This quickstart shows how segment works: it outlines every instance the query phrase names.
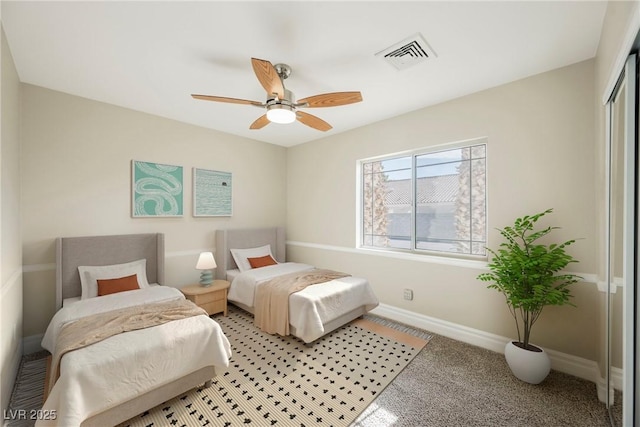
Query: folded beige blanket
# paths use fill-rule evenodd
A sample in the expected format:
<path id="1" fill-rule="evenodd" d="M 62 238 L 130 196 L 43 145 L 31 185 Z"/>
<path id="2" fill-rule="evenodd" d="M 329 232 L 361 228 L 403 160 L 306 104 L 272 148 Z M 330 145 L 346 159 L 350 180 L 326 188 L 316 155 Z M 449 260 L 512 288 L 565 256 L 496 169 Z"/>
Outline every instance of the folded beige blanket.
<path id="1" fill-rule="evenodd" d="M 79 349 L 101 341 L 112 336 L 125 332 L 137 330 L 159 325 L 172 321 L 203 314 L 208 315 L 206 311 L 199 307 L 189 300 L 176 300 L 171 302 L 154 303 L 130 307 L 84 317 L 63 326 L 58 335 L 50 369 L 47 394 L 49 392 L 58 378 L 60 361 L 63 355 L 73 350 Z"/>
<path id="2" fill-rule="evenodd" d="M 323 269 L 315 269 L 301 272 L 296 272 L 277 277 L 259 285 L 256 291 L 254 309 L 254 322 L 256 326 L 266 333 L 286 336 L 290 334 L 289 321 L 289 296 L 293 293 L 302 290 L 311 285 L 323 283 L 336 279 L 349 276 L 349 274 Z"/>

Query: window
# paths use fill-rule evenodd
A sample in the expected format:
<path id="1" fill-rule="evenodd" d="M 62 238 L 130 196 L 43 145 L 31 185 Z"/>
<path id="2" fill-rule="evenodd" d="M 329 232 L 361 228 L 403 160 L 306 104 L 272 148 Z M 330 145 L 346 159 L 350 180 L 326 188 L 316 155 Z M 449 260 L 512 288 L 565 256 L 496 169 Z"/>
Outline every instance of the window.
<path id="1" fill-rule="evenodd" d="M 486 141 L 476 140 L 463 146 L 437 151 L 417 151 L 407 154 L 361 161 L 361 211 L 360 226 L 362 247 L 419 252 L 427 252 L 479 256 L 486 256 Z"/>

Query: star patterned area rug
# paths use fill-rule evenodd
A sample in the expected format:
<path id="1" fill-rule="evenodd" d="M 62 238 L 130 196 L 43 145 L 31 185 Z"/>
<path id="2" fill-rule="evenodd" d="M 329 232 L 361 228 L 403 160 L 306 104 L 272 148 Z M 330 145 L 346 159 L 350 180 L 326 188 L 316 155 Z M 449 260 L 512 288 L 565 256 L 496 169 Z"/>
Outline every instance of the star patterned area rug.
<path id="1" fill-rule="evenodd" d="M 429 335 L 415 336 L 373 320 L 371 315 L 354 321 L 308 345 L 293 337 L 282 337 L 261 332 L 253 324 L 253 315 L 230 305 L 228 316 L 218 316 L 214 318 L 221 326 L 231 344 L 233 353 L 228 370 L 214 378 L 211 388 L 196 388 L 123 423 L 122 427 L 195 426 L 288 426 L 349 426 L 393 379 L 399 374 L 428 342 Z"/>

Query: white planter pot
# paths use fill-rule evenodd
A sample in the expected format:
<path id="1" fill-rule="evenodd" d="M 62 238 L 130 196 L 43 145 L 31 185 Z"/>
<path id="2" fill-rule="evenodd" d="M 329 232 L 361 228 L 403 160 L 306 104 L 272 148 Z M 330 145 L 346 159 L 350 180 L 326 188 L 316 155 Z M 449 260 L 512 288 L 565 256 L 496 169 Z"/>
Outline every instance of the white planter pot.
<path id="1" fill-rule="evenodd" d="M 540 351 L 532 351 L 523 349 L 514 344 L 515 341 L 509 341 L 505 347 L 505 358 L 513 374 L 521 380 L 531 384 L 538 384 L 544 380 L 550 372 L 551 366 L 550 360 L 548 354 L 541 348 L 536 346 Z"/>

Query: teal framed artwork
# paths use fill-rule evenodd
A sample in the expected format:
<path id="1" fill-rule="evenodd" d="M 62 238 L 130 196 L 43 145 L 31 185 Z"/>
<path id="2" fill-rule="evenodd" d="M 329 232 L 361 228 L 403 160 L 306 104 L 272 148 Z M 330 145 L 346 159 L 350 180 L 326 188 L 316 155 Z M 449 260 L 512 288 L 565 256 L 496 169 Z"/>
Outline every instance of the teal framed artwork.
<path id="1" fill-rule="evenodd" d="M 193 214 L 195 217 L 210 216 L 232 216 L 232 174 L 228 172 L 193 168 Z"/>
<path id="2" fill-rule="evenodd" d="M 132 217 L 178 217 L 183 215 L 183 167 L 163 164 L 132 160 Z"/>

